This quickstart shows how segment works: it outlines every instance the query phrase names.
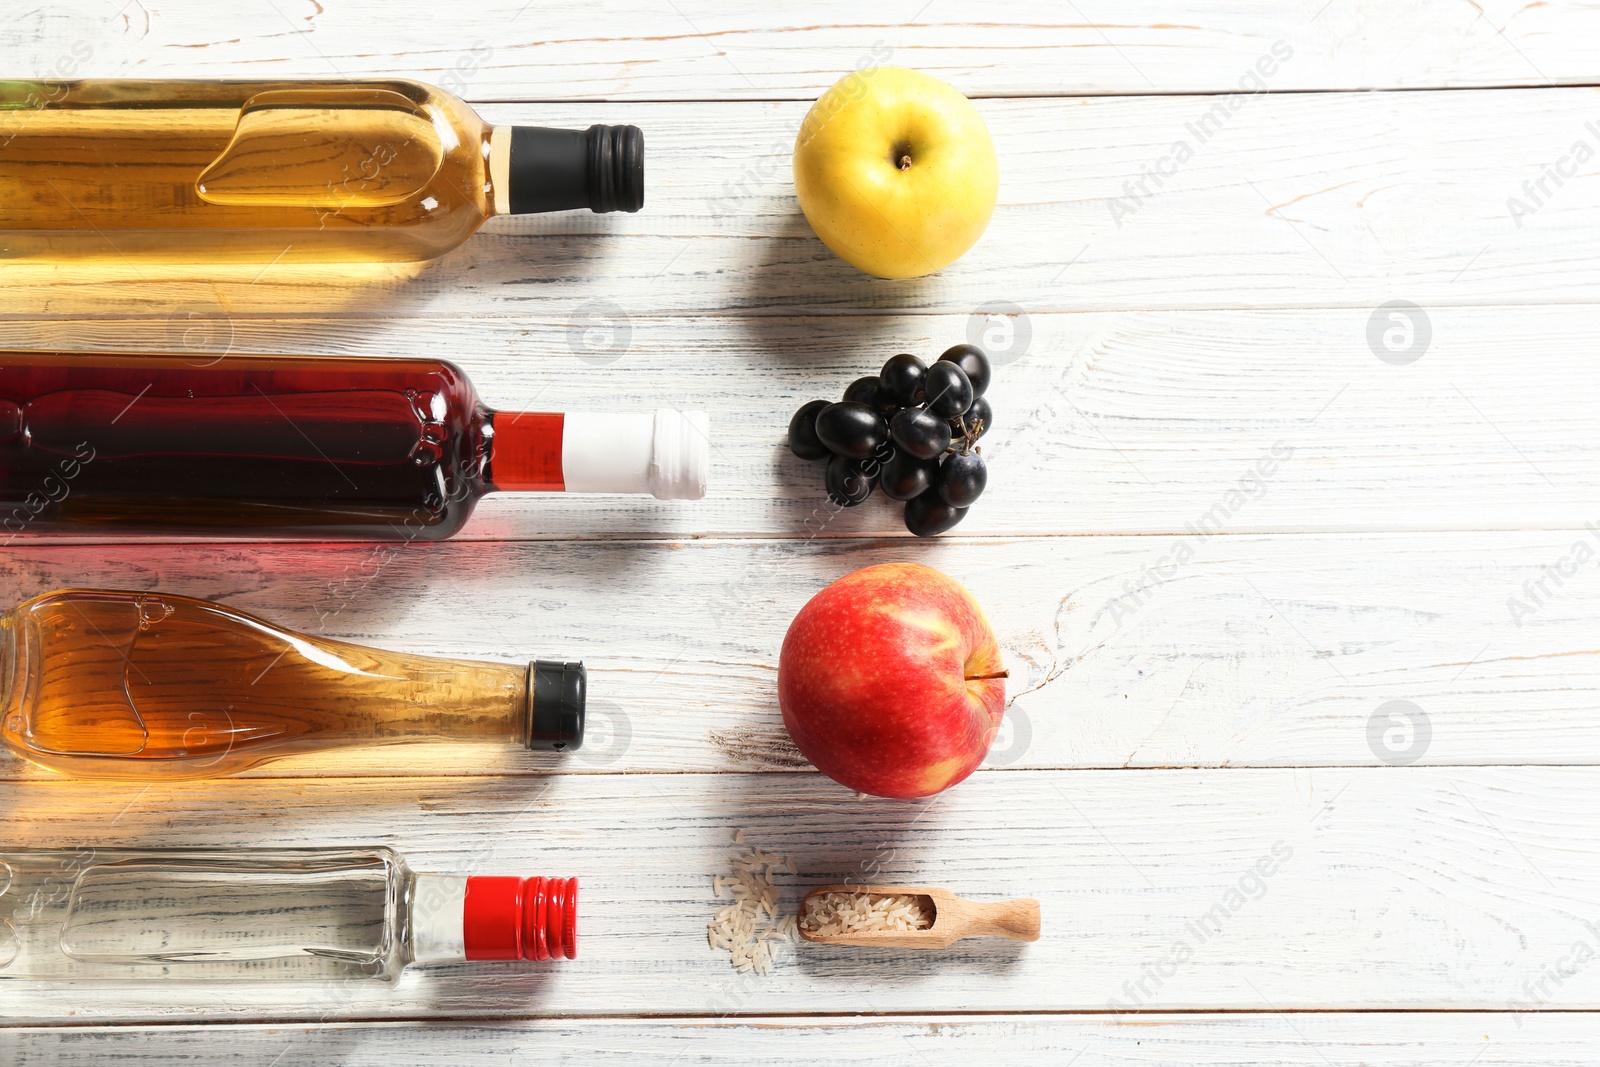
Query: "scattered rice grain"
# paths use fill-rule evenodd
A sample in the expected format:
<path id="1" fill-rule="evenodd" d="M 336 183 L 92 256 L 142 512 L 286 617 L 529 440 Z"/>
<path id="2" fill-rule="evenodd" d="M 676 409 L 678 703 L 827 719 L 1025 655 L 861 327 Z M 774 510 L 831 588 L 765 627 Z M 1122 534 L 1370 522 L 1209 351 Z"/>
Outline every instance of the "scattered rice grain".
<path id="1" fill-rule="evenodd" d="M 795 873 L 793 859 L 751 847 L 747 852 L 729 856 L 730 871 L 713 877 L 714 896 L 720 899 L 732 897 L 732 902 L 718 907 L 706 932 L 712 949 L 728 950 L 732 967 L 739 973 L 769 974 L 774 964 L 774 944 L 795 941 L 798 936 L 794 915 L 779 916 L 779 891 L 773 880 L 774 873 L 781 870 Z M 734 837 L 735 843 L 745 845 L 744 830 L 738 830 Z"/>

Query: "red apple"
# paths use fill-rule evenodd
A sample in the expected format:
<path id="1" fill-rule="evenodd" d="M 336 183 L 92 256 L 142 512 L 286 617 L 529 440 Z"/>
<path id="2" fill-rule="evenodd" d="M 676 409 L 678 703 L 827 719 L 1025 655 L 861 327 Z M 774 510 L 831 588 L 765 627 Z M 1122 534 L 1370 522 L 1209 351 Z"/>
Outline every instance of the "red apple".
<path id="1" fill-rule="evenodd" d="M 965 779 L 984 760 L 1004 713 L 1005 683 L 998 642 L 979 605 L 963 586 L 939 571 L 919 564 L 899 563 L 867 567 L 838 579 L 811 599 L 792 621 L 781 648 L 777 690 L 784 723 L 797 747 L 818 769 L 848 788 L 884 797 L 911 798 L 933 795 Z"/>

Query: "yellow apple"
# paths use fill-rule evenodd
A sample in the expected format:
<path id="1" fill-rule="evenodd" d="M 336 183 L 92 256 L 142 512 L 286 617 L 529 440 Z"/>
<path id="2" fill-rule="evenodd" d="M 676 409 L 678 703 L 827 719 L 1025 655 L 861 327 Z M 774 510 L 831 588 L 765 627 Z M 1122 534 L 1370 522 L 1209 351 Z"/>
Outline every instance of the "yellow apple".
<path id="1" fill-rule="evenodd" d="M 929 75 L 899 67 L 878 67 L 849 74 L 831 87 L 809 110 L 797 138 L 793 160 L 796 191 L 801 208 L 820 239 L 839 257 L 861 270 L 885 278 L 917 277 L 935 272 L 959 258 L 979 239 L 991 218 L 998 192 L 998 165 L 990 134 L 976 108 L 954 87 Z"/>

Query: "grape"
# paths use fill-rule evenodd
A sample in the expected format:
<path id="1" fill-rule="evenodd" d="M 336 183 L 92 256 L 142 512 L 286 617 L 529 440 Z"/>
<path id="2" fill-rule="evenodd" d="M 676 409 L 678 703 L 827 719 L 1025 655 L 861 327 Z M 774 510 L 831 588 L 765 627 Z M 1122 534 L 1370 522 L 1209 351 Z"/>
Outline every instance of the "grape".
<path id="1" fill-rule="evenodd" d="M 981 456 L 974 453 L 956 453 L 947 457 L 939 467 L 937 489 L 940 496 L 946 503 L 954 507 L 964 509 L 971 506 L 981 494 L 986 486 L 987 476 L 986 466 Z"/>
<path id="2" fill-rule="evenodd" d="M 975 441 L 990 429 L 992 420 L 992 411 L 987 398 L 979 397 L 973 401 L 972 405 L 964 415 L 950 420 L 955 436 L 968 438 L 968 443 Z M 976 428 L 978 432 L 968 437 L 969 431 Z"/>
<path id="3" fill-rule="evenodd" d="M 911 354 L 897 354 L 886 361 L 880 373 L 880 380 L 885 393 L 889 399 L 903 406 L 909 406 L 917 402 L 918 394 L 922 389 L 927 369 L 920 359 Z"/>
<path id="4" fill-rule="evenodd" d="M 882 406 L 887 399 L 883 394 L 880 379 L 876 376 L 867 376 L 856 379 L 845 391 L 842 400 L 863 403 L 876 409 Z"/>
<path id="5" fill-rule="evenodd" d="M 856 459 L 866 459 L 885 442 L 887 434 L 883 418 L 868 405 L 853 401 L 845 401 L 826 406 L 816 417 L 816 435 L 825 446 L 834 453 Z"/>
<path id="6" fill-rule="evenodd" d="M 819 440 L 816 430 L 817 415 L 830 404 L 824 400 L 814 400 L 808 402 L 796 411 L 789 424 L 787 440 L 790 450 L 801 459 L 814 460 L 826 457 L 829 453 L 829 448 Z"/>
<path id="7" fill-rule="evenodd" d="M 980 398 L 975 400 L 973 404 L 965 415 L 969 421 L 982 421 L 985 433 L 992 426 L 992 408 L 987 398 Z"/>
<path id="8" fill-rule="evenodd" d="M 907 502 L 905 512 L 905 524 L 911 533 L 920 537 L 935 536 L 952 528 L 964 518 L 967 509 L 954 507 L 943 500 L 936 489 L 931 489 Z"/>
<path id="9" fill-rule="evenodd" d="M 920 459 L 904 451 L 896 450 L 882 468 L 879 481 L 880 486 L 886 496 L 896 501 L 907 501 L 929 489 L 933 484 L 936 467 L 931 461 Z"/>
<path id="10" fill-rule="evenodd" d="M 931 460 L 943 453 L 950 445 L 952 438 L 951 430 L 947 421 L 925 410 L 909 409 L 901 412 L 893 418 L 890 432 L 893 442 L 900 449 L 920 459 Z"/>
<path id="11" fill-rule="evenodd" d="M 931 367 L 912 354 L 896 354 L 886 361 L 878 375 L 860 377 L 849 384 L 840 402 L 810 401 L 796 411 L 789 424 L 788 445 L 798 457 L 827 460 L 823 479 L 830 500 L 840 507 L 855 507 L 881 487 L 885 496 L 903 503 L 907 530 L 920 537 L 934 536 L 955 527 L 987 487 L 987 465 L 971 445 L 991 427 L 992 409 L 984 395 L 992 379 L 993 366 L 977 345 L 959 344 L 947 349 Z"/>
<path id="12" fill-rule="evenodd" d="M 969 344 L 959 344 L 950 348 L 939 357 L 939 362 L 952 362 L 961 368 L 970 380 L 974 397 L 981 397 L 986 391 L 992 377 L 992 367 L 986 355 L 979 347 Z"/>
<path id="13" fill-rule="evenodd" d="M 830 500 L 841 507 L 853 507 L 864 501 L 872 492 L 875 482 L 862 468 L 860 462 L 843 455 L 833 455 L 828 462 L 825 471 L 825 486 Z"/>
<path id="14" fill-rule="evenodd" d="M 924 390 L 929 411 L 946 419 L 959 416 L 968 410 L 974 399 L 974 390 L 964 371 L 956 363 L 940 361 L 927 371 L 924 382 Z"/>

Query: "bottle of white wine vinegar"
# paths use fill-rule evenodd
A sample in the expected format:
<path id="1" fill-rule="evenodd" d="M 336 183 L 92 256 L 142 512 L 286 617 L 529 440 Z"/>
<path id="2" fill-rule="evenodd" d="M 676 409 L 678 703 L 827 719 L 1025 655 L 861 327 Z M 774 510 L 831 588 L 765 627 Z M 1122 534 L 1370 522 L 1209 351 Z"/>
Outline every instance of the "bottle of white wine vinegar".
<path id="1" fill-rule="evenodd" d="M 0 980 L 123 982 L 148 979 L 187 981 L 397 979 L 407 966 L 480 961 L 545 961 L 577 957 L 578 882 L 575 878 L 449 875 L 415 872 L 393 849 L 373 847 L 240 849 L 101 848 L 0 850 Z"/>
<path id="2" fill-rule="evenodd" d="M 637 211 L 643 204 L 643 139 L 636 127 L 594 125 L 583 131 L 486 124 L 461 100 L 428 85 L 404 80 L 279 82 L 265 81 L 86 80 L 54 82 L 0 81 L 0 261 L 34 260 L 254 264 L 418 261 L 438 256 L 465 241 L 489 216 L 566 210 Z"/>

